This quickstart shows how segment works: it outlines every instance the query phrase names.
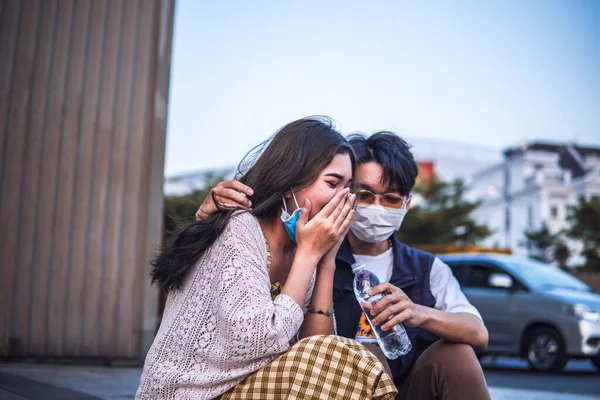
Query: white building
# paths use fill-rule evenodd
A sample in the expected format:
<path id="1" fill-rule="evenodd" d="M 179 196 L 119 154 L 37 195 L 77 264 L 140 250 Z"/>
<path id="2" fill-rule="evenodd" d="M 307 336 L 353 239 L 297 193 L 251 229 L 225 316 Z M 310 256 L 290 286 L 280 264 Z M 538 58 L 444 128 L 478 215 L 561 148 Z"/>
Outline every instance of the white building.
<path id="1" fill-rule="evenodd" d="M 197 189 L 201 189 L 205 188 L 207 184 L 220 178 L 233 179 L 236 169 L 235 165 L 231 167 L 213 170 L 197 171 L 165 178 L 163 188 L 163 193 L 168 196 L 180 196 L 188 194 Z"/>
<path id="2" fill-rule="evenodd" d="M 586 147 L 573 144 L 565 144 L 541 142 L 531 142 L 504 151 L 504 161 L 474 174 L 469 195 L 471 200 L 479 199 L 483 203 L 473 214 L 478 222 L 487 224 L 494 233 L 481 244 L 484 246 L 509 248 L 516 254 L 527 255 L 524 232 L 528 230 L 539 230 L 545 222 L 551 232 L 555 233 L 568 227 L 567 217 L 568 206 L 576 204 L 579 197 L 600 199 L 600 147 Z M 579 253 L 578 243 L 567 242 L 573 253 Z M 581 259 L 574 255 L 568 262 L 573 265 L 580 263 Z"/>
<path id="3" fill-rule="evenodd" d="M 498 149 L 494 148 L 446 140 L 426 139 L 415 137 L 407 138 L 408 143 L 412 146 L 411 151 L 417 162 L 433 162 L 435 175 L 442 180 L 448 182 L 458 179 L 462 179 L 468 182 L 471 178 L 474 172 L 481 170 L 502 161 L 502 157 Z"/>
<path id="4" fill-rule="evenodd" d="M 436 175 L 441 179 L 448 182 L 460 178 L 468 182 L 474 172 L 500 162 L 502 158 L 498 149 L 457 142 L 418 138 L 406 138 L 406 139 L 417 162 L 431 164 Z M 195 189 L 203 188 L 216 177 L 224 177 L 232 180 L 238 167 L 233 164 L 231 167 L 214 170 L 195 171 L 165 178 L 163 192 L 167 195 L 183 195 L 191 192 Z M 412 204 L 416 204 L 415 199 Z"/>

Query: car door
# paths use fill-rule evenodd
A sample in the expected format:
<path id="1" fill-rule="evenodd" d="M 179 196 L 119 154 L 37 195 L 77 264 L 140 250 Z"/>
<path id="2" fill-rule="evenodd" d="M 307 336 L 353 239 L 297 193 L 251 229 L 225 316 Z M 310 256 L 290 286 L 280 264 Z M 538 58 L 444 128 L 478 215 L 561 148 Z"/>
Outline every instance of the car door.
<path id="1" fill-rule="evenodd" d="M 495 273 L 509 275 L 506 271 L 495 265 L 485 262 L 473 262 L 467 263 L 463 271 L 463 291 L 469 300 L 480 312 L 489 333 L 489 350 L 499 350 L 512 348 L 518 337 L 513 325 L 515 316 L 518 311 L 518 301 L 512 288 L 502 288 L 490 286 L 490 276 Z"/>

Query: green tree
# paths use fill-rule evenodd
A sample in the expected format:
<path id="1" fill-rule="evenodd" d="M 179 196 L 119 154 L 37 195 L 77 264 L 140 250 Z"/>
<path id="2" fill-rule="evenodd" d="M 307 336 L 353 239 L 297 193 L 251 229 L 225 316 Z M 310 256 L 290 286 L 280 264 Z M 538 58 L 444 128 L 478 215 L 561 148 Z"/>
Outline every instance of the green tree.
<path id="1" fill-rule="evenodd" d="M 583 198 L 580 198 L 577 205 L 569 208 L 568 220 L 572 226 L 567 231 L 567 235 L 572 238 L 582 242 L 583 246 L 582 254 L 586 261 L 584 266 L 589 269 L 600 270 L 600 200 L 593 200 L 587 201 Z"/>
<path id="2" fill-rule="evenodd" d="M 571 254 L 569 247 L 561 239 L 555 246 L 553 250 L 554 257 L 560 268 L 564 270 L 570 270 L 567 266 L 567 261 Z"/>
<path id="3" fill-rule="evenodd" d="M 471 213 L 479 206 L 479 202 L 472 202 L 465 199 L 466 188 L 463 180 L 456 180 L 450 183 L 435 178 L 415 186 L 414 192 L 420 195 L 423 199 L 422 203 L 411 208 L 404 221 L 402 227 L 398 233 L 398 238 L 405 243 L 413 245 L 446 244 L 471 245 L 489 236 L 491 233 L 487 226 L 479 224 L 472 218 Z"/>
<path id="4" fill-rule="evenodd" d="M 570 250 L 563 240 L 564 232 L 552 233 L 550 231 L 546 224 L 543 224 L 539 230 L 529 230 L 524 233 L 525 239 L 523 243 L 527 248 L 529 257 L 536 259 L 543 262 L 550 263 L 556 261 L 559 267 L 563 269 L 567 268 L 566 263 L 570 255 Z"/>
<path id="5" fill-rule="evenodd" d="M 202 203 L 210 191 L 216 184 L 225 179 L 222 177 L 217 177 L 207 173 L 208 182 L 203 188 L 194 190 L 190 193 L 179 196 L 165 196 L 164 203 L 163 243 L 170 233 L 177 230 L 183 223 L 194 220 L 197 209 Z"/>

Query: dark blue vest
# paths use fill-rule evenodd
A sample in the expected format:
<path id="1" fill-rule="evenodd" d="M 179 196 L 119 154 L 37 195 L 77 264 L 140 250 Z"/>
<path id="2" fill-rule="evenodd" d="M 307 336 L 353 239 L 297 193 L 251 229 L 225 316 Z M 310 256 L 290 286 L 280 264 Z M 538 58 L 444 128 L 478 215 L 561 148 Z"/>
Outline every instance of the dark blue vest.
<path id="1" fill-rule="evenodd" d="M 430 290 L 430 271 L 435 258 L 432 254 L 414 249 L 402 243 L 393 234 L 393 243 L 394 265 L 392 275 L 389 282 L 393 285 L 402 289 L 414 303 L 431 307 L 435 306 L 435 299 Z M 362 310 L 353 293 L 353 274 L 350 266 L 355 262 L 347 236 L 340 248 L 336 257 L 336 268 L 334 280 L 333 297 L 338 335 L 354 339 L 356 334 Z M 412 350 L 406 355 L 394 360 L 388 360 L 393 376 L 394 382 L 398 385 L 413 365 L 418 357 L 433 343 L 439 339 L 437 336 L 420 328 L 406 328 L 412 344 Z"/>

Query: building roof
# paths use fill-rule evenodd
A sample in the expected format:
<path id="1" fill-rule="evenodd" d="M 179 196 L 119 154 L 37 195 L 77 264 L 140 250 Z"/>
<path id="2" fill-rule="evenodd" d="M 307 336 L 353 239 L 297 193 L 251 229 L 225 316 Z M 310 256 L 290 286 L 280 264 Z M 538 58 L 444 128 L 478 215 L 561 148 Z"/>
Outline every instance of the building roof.
<path id="1" fill-rule="evenodd" d="M 504 157 L 508 159 L 528 151 L 541 151 L 559 154 L 559 163 L 560 167 L 571 171 L 574 178 L 584 176 L 590 168 L 586 168 L 583 158 L 590 157 L 600 157 L 600 147 L 579 145 L 574 143 L 558 143 L 539 141 L 525 143 L 519 146 L 507 148 L 503 152 Z"/>

